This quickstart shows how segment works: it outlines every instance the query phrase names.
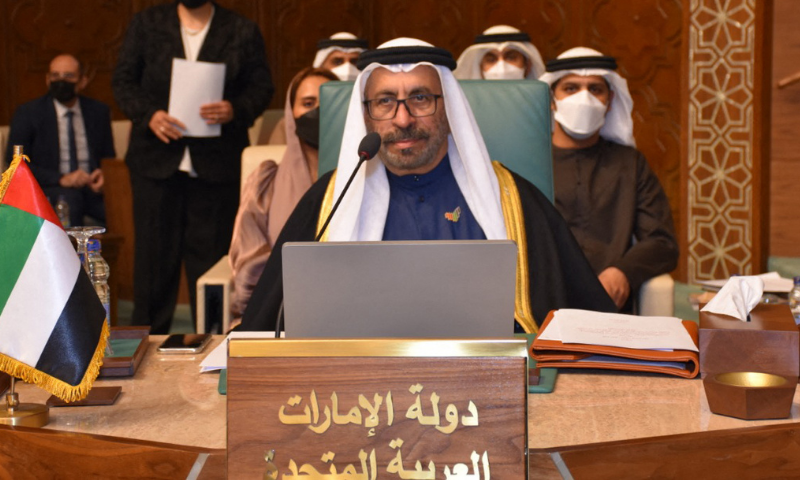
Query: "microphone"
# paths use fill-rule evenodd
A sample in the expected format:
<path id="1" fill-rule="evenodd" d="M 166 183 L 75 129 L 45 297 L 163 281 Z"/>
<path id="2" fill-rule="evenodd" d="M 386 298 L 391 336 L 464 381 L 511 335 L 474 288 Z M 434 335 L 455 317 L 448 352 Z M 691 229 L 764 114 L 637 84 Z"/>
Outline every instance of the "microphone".
<path id="1" fill-rule="evenodd" d="M 315 241 L 319 241 L 325 232 L 333 216 L 346 193 L 349 187 L 360 167 L 364 162 L 373 158 L 379 150 L 381 145 L 381 138 L 379 134 L 375 132 L 370 132 L 361 141 L 358 148 L 359 161 L 343 189 L 316 238 Z"/>
<path id="2" fill-rule="evenodd" d="M 371 132 L 364 137 L 360 143 L 358 149 L 359 160 L 370 160 L 376 155 L 380 148 L 381 144 L 381 138 L 379 134 L 375 132 Z"/>

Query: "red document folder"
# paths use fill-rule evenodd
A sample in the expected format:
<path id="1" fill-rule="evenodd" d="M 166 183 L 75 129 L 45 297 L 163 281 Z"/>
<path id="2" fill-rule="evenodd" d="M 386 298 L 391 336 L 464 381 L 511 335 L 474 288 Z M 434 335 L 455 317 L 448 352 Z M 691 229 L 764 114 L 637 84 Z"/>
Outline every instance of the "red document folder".
<path id="1" fill-rule="evenodd" d="M 564 343 L 560 341 L 548 340 L 540 340 L 541 333 L 545 331 L 553 318 L 554 311 L 550 311 L 540 331 L 540 335 L 533 341 L 530 351 L 531 356 L 537 361 L 537 366 L 541 368 L 553 367 L 559 368 L 608 369 L 615 370 L 656 372 L 688 378 L 695 378 L 699 372 L 699 356 L 697 352 L 685 350 L 664 351 L 641 349 L 633 349 L 618 347 L 598 345 Z M 618 363 L 610 359 L 606 361 L 587 361 L 591 356 L 598 355 L 623 359 L 641 360 L 656 363 L 647 365 L 627 363 Z M 698 345 L 698 328 L 695 322 L 683 320 L 682 324 L 689 334 L 695 345 Z M 675 368 L 657 363 L 678 362 L 685 364 L 684 368 Z"/>

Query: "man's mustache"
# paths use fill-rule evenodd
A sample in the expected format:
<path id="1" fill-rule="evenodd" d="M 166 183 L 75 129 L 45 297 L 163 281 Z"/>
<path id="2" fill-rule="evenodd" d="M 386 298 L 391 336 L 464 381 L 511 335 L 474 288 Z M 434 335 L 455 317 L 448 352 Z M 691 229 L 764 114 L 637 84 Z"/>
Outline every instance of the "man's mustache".
<path id="1" fill-rule="evenodd" d="M 430 133 L 425 129 L 413 126 L 411 126 L 405 129 L 398 129 L 395 131 L 390 132 L 384 135 L 382 139 L 382 144 L 388 144 L 400 141 L 409 140 L 425 140 L 430 138 Z"/>

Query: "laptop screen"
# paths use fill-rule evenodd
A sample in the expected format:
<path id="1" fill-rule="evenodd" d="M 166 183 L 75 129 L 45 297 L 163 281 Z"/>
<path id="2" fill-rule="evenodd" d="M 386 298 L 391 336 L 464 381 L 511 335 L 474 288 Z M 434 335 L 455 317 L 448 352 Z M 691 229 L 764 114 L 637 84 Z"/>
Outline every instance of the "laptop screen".
<path id="1" fill-rule="evenodd" d="M 290 242 L 283 245 L 284 304 L 286 337 L 291 338 L 363 338 L 386 337 L 415 338 L 465 338 L 512 337 L 514 329 L 514 303 L 517 249 L 516 244 L 509 240 L 460 241 L 314 242 Z"/>

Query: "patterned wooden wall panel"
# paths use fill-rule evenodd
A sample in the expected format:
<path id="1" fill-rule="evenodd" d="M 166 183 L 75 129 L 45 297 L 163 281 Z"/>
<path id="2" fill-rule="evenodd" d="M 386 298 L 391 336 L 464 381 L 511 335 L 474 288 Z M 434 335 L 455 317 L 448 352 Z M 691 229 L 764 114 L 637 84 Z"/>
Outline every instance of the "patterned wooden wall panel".
<path id="1" fill-rule="evenodd" d="M 687 61 L 688 86 L 686 108 L 687 135 L 686 142 L 688 164 L 685 168 L 687 227 L 685 257 L 689 281 L 716 278 L 725 278 L 729 275 L 759 273 L 764 268 L 761 241 L 766 220 L 762 215 L 762 172 L 768 162 L 762 156 L 764 144 L 760 136 L 765 120 L 759 117 L 764 86 L 759 72 L 765 61 L 761 51 L 763 4 L 757 6 L 755 0 L 692 0 L 688 2 Z"/>

